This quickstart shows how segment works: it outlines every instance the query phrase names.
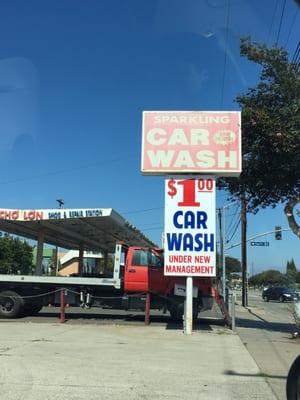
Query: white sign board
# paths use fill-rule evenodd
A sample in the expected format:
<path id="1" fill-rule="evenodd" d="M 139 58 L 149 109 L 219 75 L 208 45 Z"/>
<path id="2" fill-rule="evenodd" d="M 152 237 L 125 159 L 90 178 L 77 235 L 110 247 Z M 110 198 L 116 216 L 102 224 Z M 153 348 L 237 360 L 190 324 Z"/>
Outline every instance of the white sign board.
<path id="1" fill-rule="evenodd" d="M 143 111 L 142 162 L 141 169 L 143 174 L 156 175 L 191 173 L 202 173 L 223 176 L 239 176 L 241 172 L 241 113 L 236 111 Z"/>
<path id="2" fill-rule="evenodd" d="M 19 221 L 35 221 L 50 220 L 71 219 L 84 218 L 95 217 L 99 217 L 108 215 L 111 211 L 111 209 L 106 209 L 94 208 L 92 209 L 34 209 L 30 210 L 10 209 L 0 209 L 0 220 Z"/>
<path id="3" fill-rule="evenodd" d="M 164 241 L 165 247 L 164 255 L 165 259 L 164 272 L 165 275 L 181 276 L 198 276 L 209 277 L 216 276 L 215 253 L 216 249 L 215 214 L 215 177 L 203 176 L 189 179 L 187 177 L 177 178 L 169 178 L 165 180 L 165 226 Z"/>

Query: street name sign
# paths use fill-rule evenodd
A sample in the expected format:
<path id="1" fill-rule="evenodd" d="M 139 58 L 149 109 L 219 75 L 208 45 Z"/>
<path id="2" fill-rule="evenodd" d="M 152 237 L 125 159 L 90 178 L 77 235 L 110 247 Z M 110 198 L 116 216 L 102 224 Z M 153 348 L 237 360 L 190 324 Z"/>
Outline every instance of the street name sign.
<path id="1" fill-rule="evenodd" d="M 268 241 L 264 242 L 262 241 L 258 241 L 260 242 L 251 242 L 251 246 L 264 246 L 268 247 L 269 246 L 269 242 Z"/>

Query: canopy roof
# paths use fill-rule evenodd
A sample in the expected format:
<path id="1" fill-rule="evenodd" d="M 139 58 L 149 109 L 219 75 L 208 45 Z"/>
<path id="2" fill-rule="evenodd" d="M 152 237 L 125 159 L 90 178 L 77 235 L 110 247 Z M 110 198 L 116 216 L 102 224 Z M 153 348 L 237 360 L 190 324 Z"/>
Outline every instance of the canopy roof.
<path id="1" fill-rule="evenodd" d="M 122 241 L 128 245 L 137 246 L 155 246 L 155 244 L 114 210 L 110 208 L 96 208 L 91 209 L 55 209 L 33 210 L 0 209 L 0 230 L 32 239 L 37 240 L 41 231 L 44 235 L 44 242 L 50 244 L 69 249 L 79 249 L 82 245 L 84 249 L 97 251 L 102 250 L 112 252 L 117 241 Z"/>

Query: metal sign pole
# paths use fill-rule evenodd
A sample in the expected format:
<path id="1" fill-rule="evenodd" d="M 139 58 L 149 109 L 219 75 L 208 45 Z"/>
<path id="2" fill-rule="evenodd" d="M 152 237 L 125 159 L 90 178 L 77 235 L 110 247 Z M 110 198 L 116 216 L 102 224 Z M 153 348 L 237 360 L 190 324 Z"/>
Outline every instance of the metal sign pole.
<path id="1" fill-rule="evenodd" d="M 225 238 L 226 234 L 225 221 L 225 207 L 223 207 L 222 210 L 222 243 L 223 241 L 222 250 L 222 289 L 223 299 L 225 303 L 226 301 L 226 265 L 225 248 L 226 242 Z"/>
<path id="2" fill-rule="evenodd" d="M 186 298 L 185 317 L 184 315 L 185 321 L 184 328 L 184 332 L 187 336 L 192 334 L 193 322 L 193 277 L 187 275 L 186 280 Z"/>

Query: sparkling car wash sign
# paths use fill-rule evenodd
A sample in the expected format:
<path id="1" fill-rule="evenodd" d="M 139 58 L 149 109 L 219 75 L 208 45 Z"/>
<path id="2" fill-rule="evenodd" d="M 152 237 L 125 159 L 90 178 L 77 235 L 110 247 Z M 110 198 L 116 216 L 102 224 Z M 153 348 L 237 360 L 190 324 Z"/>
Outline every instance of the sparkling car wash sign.
<path id="1" fill-rule="evenodd" d="M 201 173 L 225 176 L 238 176 L 241 171 L 241 112 L 231 112 L 215 111 L 211 112 L 163 111 L 144 111 L 143 116 L 142 157 L 141 169 L 143 174 L 155 175 L 164 174 Z"/>
<path id="2" fill-rule="evenodd" d="M 165 231 L 164 235 L 165 255 L 164 271 L 165 275 L 198 276 L 216 276 L 215 257 L 215 179 L 212 177 L 200 177 L 195 179 L 177 178 L 169 178 L 165 180 Z"/>

